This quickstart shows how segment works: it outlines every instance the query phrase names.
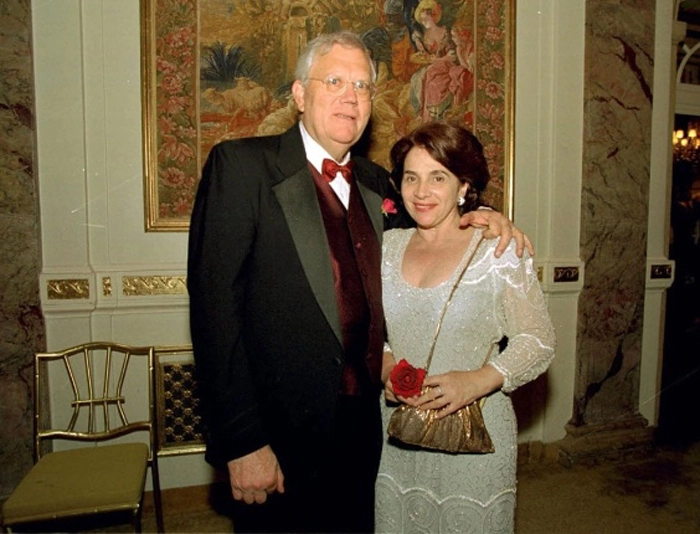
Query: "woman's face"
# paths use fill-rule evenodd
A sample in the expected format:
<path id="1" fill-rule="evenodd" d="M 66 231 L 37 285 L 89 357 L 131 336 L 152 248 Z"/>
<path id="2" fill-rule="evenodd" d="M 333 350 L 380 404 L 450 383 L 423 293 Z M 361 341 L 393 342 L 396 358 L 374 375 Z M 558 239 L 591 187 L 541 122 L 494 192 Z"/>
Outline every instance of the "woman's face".
<path id="1" fill-rule="evenodd" d="M 426 28 L 435 25 L 435 18 L 431 9 L 424 9 L 420 12 L 419 16 L 421 24 Z"/>
<path id="2" fill-rule="evenodd" d="M 404 162 L 404 170 L 401 185 L 401 193 L 404 204 L 410 215 L 416 222 L 419 228 L 434 228 L 449 224 L 460 218 L 457 205 L 458 197 L 463 197 L 467 190 L 468 184 L 462 184 L 457 177 L 441 164 L 431 157 L 423 147 L 415 146 L 408 153 Z"/>

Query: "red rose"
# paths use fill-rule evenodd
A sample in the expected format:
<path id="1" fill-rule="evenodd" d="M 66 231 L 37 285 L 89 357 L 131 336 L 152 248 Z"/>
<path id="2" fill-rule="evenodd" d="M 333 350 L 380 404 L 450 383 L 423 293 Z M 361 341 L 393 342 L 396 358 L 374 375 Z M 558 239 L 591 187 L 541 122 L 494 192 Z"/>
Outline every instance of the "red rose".
<path id="1" fill-rule="evenodd" d="M 386 197 L 383 201 L 382 206 L 382 212 L 385 216 L 389 214 L 394 214 L 398 213 L 397 209 L 394 203 L 391 199 L 387 198 Z"/>
<path id="2" fill-rule="evenodd" d="M 420 394 L 423 382 L 426 375 L 426 370 L 421 368 L 415 368 L 404 359 L 401 359 L 393 369 L 390 375 L 390 378 L 393 388 L 395 394 L 405 397 L 411 397 Z"/>

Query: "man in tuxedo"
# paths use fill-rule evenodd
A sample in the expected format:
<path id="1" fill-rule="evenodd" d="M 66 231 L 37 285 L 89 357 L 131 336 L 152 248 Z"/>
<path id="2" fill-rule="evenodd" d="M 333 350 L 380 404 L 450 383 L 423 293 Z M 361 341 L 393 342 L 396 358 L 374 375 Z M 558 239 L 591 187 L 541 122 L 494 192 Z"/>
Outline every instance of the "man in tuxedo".
<path id="1" fill-rule="evenodd" d="M 205 165 L 191 220 L 188 266 L 192 339 L 208 431 L 207 462 L 228 470 L 234 501 L 233 523 L 235 532 L 372 532 L 374 524 L 374 487 L 382 441 L 379 401 L 384 334 L 380 269 L 383 222 L 382 203 L 389 193 L 388 172 L 367 159 L 350 156 L 350 148 L 358 141 L 369 120 L 376 73 L 365 46 L 355 34 L 343 32 L 317 37 L 300 57 L 292 92 L 301 115 L 300 122 L 282 135 L 225 141 L 213 148 Z M 465 223 L 489 224 L 491 235 L 501 234 L 504 248 L 514 230 L 508 220 L 496 212 L 481 212 L 465 215 Z"/>

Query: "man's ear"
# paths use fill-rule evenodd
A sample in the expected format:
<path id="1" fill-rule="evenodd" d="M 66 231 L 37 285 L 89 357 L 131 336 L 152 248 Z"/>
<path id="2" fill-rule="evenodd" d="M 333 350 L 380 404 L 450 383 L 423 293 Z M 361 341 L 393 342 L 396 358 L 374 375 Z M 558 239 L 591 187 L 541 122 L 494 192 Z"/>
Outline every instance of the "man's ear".
<path id="1" fill-rule="evenodd" d="M 295 80 L 292 85 L 292 94 L 298 110 L 300 113 L 304 113 L 304 100 L 305 88 L 299 80 Z"/>

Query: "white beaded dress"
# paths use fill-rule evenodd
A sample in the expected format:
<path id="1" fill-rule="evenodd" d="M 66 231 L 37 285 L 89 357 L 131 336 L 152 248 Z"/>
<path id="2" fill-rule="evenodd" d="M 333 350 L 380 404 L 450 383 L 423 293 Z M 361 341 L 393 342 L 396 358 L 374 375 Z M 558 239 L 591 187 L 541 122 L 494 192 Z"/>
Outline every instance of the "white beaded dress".
<path id="1" fill-rule="evenodd" d="M 450 279 L 433 288 L 417 288 L 406 283 L 401 274 L 403 253 L 415 229 L 398 229 L 384 233 L 382 268 L 383 296 L 389 344 L 397 362 L 403 358 L 416 367 L 425 366 L 440 314 L 458 276 L 474 248 L 478 247 L 445 315 L 429 372 L 433 375 L 455 370 L 473 370 L 481 367 L 492 344 L 507 336 L 509 345 L 503 352 L 493 351 L 489 363 L 505 376 L 503 388 L 487 397 L 483 410 L 484 418 L 495 447 L 493 454 L 452 454 L 423 450 L 401 448 L 388 440 L 384 443 L 376 490 L 376 531 L 380 533 L 453 533 L 465 534 L 513 532 L 516 489 L 517 424 L 511 401 L 507 393 L 532 380 L 546 370 L 554 355 L 555 336 L 531 258 L 517 258 L 513 242 L 499 259 L 493 255 L 498 240 L 479 240 L 482 231 L 477 230 L 460 263 Z M 382 400 L 384 432 L 395 405 L 389 406 Z"/>

